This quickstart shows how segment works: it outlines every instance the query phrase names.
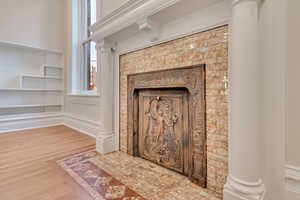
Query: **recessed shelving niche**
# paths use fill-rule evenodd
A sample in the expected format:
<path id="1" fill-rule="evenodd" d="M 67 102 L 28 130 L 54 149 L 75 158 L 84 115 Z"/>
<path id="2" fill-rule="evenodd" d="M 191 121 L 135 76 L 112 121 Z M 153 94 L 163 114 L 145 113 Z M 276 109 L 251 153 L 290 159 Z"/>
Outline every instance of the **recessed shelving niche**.
<path id="1" fill-rule="evenodd" d="M 0 116 L 4 117 L 21 114 L 44 113 L 61 112 L 63 108 L 64 68 L 63 54 L 61 52 L 54 50 L 38 48 L 21 44 L 0 41 L 0 72 L 1 76 L 0 83 Z"/>

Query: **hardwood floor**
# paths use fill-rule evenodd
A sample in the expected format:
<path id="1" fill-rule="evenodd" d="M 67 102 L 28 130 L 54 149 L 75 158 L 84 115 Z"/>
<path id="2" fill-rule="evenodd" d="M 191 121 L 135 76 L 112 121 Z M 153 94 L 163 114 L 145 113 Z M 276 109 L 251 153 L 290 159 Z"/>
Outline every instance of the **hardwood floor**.
<path id="1" fill-rule="evenodd" d="M 56 160 L 81 152 L 95 148 L 95 139 L 64 126 L 53 127 L 14 132 L 6 134 L 0 134 L 0 199 L 3 200 L 92 200 L 88 193 L 83 190 L 73 179 L 56 164 Z"/>

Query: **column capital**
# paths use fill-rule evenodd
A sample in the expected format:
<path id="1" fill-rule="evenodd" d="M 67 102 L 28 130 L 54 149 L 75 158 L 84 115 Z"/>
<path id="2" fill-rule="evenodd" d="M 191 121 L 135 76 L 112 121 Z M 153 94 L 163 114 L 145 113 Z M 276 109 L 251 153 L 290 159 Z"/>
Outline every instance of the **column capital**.
<path id="1" fill-rule="evenodd" d="M 102 41 L 97 41 L 96 44 L 96 49 L 101 51 L 102 52 L 110 52 L 113 48 L 114 50 L 115 46 L 113 42 L 108 40 L 100 40 Z"/>
<path id="2" fill-rule="evenodd" d="M 242 2 L 250 1 L 255 2 L 257 2 L 257 6 L 258 5 L 263 1 L 261 0 L 233 0 L 232 3 L 232 7 L 233 7 L 238 4 Z"/>

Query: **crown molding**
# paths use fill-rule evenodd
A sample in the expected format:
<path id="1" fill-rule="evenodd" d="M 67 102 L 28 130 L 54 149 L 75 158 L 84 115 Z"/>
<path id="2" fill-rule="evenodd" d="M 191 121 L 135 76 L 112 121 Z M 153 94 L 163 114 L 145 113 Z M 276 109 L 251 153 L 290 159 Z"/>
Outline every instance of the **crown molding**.
<path id="1" fill-rule="evenodd" d="M 128 27 L 141 21 L 148 18 L 148 17 L 153 15 L 164 9 L 173 5 L 179 2 L 181 0 L 130 0 L 124 5 L 107 16 L 101 19 L 92 26 L 91 30 L 93 33 L 91 38 L 95 41 L 100 41 L 109 36 Z"/>
<path id="2" fill-rule="evenodd" d="M 94 24 L 90 28 L 92 32 L 94 32 L 98 29 L 105 25 L 110 23 L 114 20 L 118 18 L 135 9 L 142 5 L 144 3 L 148 1 L 149 0 L 130 0 L 125 3 L 119 8 L 115 10 L 109 14 L 101 18 Z"/>

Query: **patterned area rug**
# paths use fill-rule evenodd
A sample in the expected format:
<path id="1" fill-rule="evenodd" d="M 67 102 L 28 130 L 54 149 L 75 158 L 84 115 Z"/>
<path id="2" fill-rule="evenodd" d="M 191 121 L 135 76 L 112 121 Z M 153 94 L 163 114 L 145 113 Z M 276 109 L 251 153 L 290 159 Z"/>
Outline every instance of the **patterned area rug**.
<path id="1" fill-rule="evenodd" d="M 93 151 L 89 151 L 72 156 L 59 161 L 58 162 L 60 166 L 64 169 L 87 191 L 88 191 L 95 200 L 179 200 L 220 200 L 222 197 L 216 197 L 213 192 L 198 186 L 189 181 L 188 178 L 177 173 L 140 158 L 129 156 L 127 153 L 117 152 L 106 155 L 100 155 Z"/>
<path id="2" fill-rule="evenodd" d="M 98 154 L 94 151 L 90 151 L 73 156 L 59 161 L 60 166 L 64 169 L 82 186 L 97 200 L 106 200 L 110 199 L 119 200 L 147 200 L 141 196 L 116 179 L 108 173 L 94 164 L 94 163 L 89 160 Z"/>

